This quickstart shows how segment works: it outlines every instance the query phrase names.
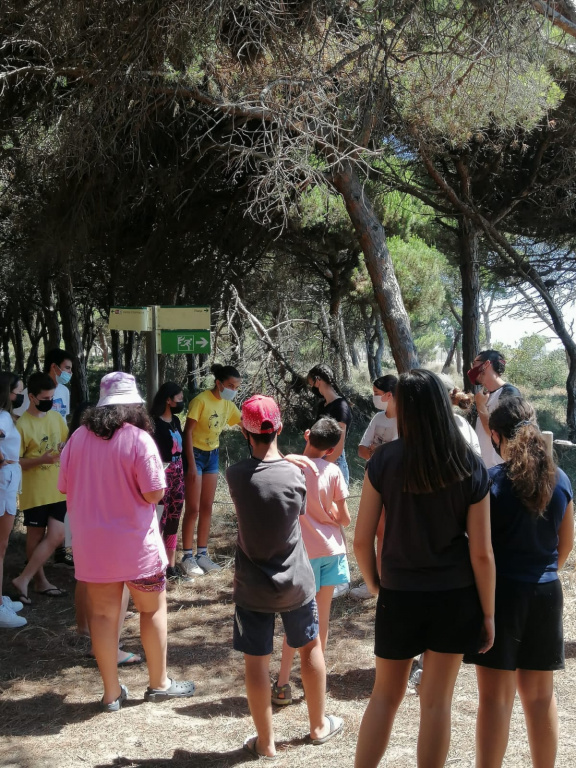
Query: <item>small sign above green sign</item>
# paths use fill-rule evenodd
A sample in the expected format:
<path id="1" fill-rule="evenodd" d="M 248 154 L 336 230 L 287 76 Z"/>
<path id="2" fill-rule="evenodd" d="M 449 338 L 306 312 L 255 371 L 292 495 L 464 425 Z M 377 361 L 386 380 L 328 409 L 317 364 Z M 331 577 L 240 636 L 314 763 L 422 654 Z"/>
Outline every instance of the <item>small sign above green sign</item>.
<path id="1" fill-rule="evenodd" d="M 160 338 L 159 351 L 163 354 L 191 354 L 208 353 L 211 351 L 209 330 L 181 330 L 183 331 L 173 330 L 168 331 L 162 330 L 159 332 Z"/>

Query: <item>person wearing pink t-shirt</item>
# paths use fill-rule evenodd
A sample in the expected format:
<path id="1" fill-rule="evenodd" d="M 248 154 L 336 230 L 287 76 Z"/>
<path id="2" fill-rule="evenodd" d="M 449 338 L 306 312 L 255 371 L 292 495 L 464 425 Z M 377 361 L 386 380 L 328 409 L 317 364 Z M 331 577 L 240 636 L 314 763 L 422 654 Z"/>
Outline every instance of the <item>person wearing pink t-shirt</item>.
<path id="1" fill-rule="evenodd" d="M 162 701 L 170 698 L 194 695 L 195 683 L 173 681 L 166 674 L 167 618 L 165 584 L 166 556 L 154 507 L 163 497 L 166 482 L 162 462 L 151 434 L 152 426 L 137 390 L 134 376 L 116 371 L 102 378 L 99 403 L 85 413 L 82 425 L 72 436 L 61 454 L 58 487 L 67 497 L 77 580 L 86 583 L 88 602 L 88 619 L 93 648 L 104 685 L 104 694 L 101 704 L 103 711 L 117 712 L 128 697 L 128 690 L 118 680 L 117 653 L 118 627 L 124 583 L 128 587 L 135 605 L 140 614 L 140 632 L 148 666 L 150 685 L 144 695 L 146 701 Z"/>
<path id="2" fill-rule="evenodd" d="M 310 468 L 303 468 L 306 481 L 306 513 L 300 517 L 302 536 L 315 577 L 320 639 L 324 653 L 327 643 L 331 602 L 335 586 L 349 583 L 350 577 L 343 527 L 350 525 L 350 516 L 346 501 L 348 494 L 347 485 L 340 469 L 335 463 L 325 460 L 340 442 L 342 430 L 338 422 L 330 417 L 322 417 L 304 435 L 306 442 L 304 453 L 318 468 L 317 476 Z M 295 653 L 284 637 L 281 665 L 278 679 L 272 686 L 272 702 L 278 705 L 291 704 L 292 698 L 289 679 Z"/>

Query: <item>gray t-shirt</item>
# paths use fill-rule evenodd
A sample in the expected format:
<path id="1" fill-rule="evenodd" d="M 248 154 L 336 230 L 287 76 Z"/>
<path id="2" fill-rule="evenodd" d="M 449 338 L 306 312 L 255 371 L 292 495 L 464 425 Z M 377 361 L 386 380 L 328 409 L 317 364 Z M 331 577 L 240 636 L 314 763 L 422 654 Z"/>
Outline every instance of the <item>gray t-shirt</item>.
<path id="1" fill-rule="evenodd" d="M 481 459 L 468 448 L 467 455 L 471 470 L 471 476 L 437 492 L 424 494 L 415 494 L 402 491 L 402 462 L 404 441 L 399 439 L 378 448 L 367 464 L 368 477 L 373 487 L 381 494 L 385 513 L 385 528 L 382 555 L 381 586 L 392 590 L 425 591 L 437 591 L 463 588 L 474 584 L 474 576 L 470 560 L 468 541 L 466 534 L 468 509 L 487 495 L 490 485 L 488 473 Z"/>
<path id="2" fill-rule="evenodd" d="M 299 516 L 305 513 L 306 486 L 304 475 L 300 469 L 285 460 L 266 461 L 250 458 L 228 467 L 226 477 L 238 520 L 238 535 L 235 559 L 235 571 L 233 591 L 234 602 L 244 609 L 266 613 L 291 611 L 304 605 L 314 598 L 316 592 L 314 575 L 307 556 L 300 529 Z"/>

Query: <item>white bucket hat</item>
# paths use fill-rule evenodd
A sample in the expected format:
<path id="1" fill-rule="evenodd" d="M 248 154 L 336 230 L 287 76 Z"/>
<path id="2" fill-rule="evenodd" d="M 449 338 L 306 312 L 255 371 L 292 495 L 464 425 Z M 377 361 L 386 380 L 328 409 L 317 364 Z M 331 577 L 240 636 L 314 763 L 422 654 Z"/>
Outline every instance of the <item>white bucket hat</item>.
<path id="1" fill-rule="evenodd" d="M 119 405 L 142 404 L 144 401 L 138 392 L 134 376 L 123 372 L 113 372 L 104 376 L 101 381 L 100 388 L 100 398 L 96 407 L 102 407 L 112 405 Z"/>

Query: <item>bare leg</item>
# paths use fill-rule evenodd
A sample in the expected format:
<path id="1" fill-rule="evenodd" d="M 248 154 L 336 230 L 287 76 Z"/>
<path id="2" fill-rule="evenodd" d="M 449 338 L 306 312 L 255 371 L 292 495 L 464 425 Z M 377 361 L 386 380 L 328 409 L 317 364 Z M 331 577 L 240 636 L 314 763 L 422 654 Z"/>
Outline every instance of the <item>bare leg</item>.
<path id="1" fill-rule="evenodd" d="M 77 630 L 77 634 L 89 637 L 90 634 L 88 618 L 87 597 L 87 583 L 77 580 L 75 590 L 75 609 Z"/>
<path id="2" fill-rule="evenodd" d="M 419 694 L 420 706 L 420 726 L 418 739 L 417 758 L 418 768 L 443 768 L 449 749 L 451 730 L 451 708 L 454 687 L 462 659 L 462 654 L 453 654 L 437 653 L 427 650 L 424 655 L 424 663 Z"/>
<path id="3" fill-rule="evenodd" d="M 532 760 L 533 768 L 554 768 L 558 743 L 558 722 L 557 705 L 553 687 L 553 671 L 517 670 L 517 683 L 525 717 Z"/>
<path id="4" fill-rule="evenodd" d="M 306 697 L 310 726 L 310 737 L 314 739 L 321 738 L 329 732 L 330 725 L 325 716 L 326 672 L 320 637 L 318 636 L 306 645 L 299 649 L 301 660 L 301 672 L 303 685 Z"/>
<path id="5" fill-rule="evenodd" d="M 333 592 L 334 592 L 334 586 L 322 586 L 316 594 L 316 601 L 318 610 L 319 624 L 319 634 L 323 653 L 325 653 L 327 643 L 329 628 L 329 623 Z"/>
<path id="6" fill-rule="evenodd" d="M 296 650 L 287 644 L 286 636 L 284 635 L 283 641 L 282 654 L 280 669 L 278 676 L 278 686 L 282 686 L 289 683 L 291 671 Z"/>
<path id="7" fill-rule="evenodd" d="M 149 677 L 150 688 L 166 690 L 170 687 L 170 681 L 167 675 L 167 663 L 166 659 L 167 643 L 167 615 L 166 592 L 145 592 L 129 587 L 135 607 L 140 612 L 140 636 L 146 655 Z"/>
<path id="8" fill-rule="evenodd" d="M 197 537 L 197 547 L 207 547 L 210 530 L 213 505 L 218 481 L 218 474 L 213 473 L 203 475 L 199 509 L 199 513 Z"/>
<path id="9" fill-rule="evenodd" d="M 183 549 L 193 550 L 194 540 L 194 533 L 199 514 L 200 504 L 200 499 L 202 490 L 203 476 L 198 474 L 193 479 L 186 475 L 185 478 L 185 499 L 184 514 L 182 524 L 182 541 Z"/>
<path id="10" fill-rule="evenodd" d="M 40 541 L 30 554 L 28 563 L 20 575 L 13 580 L 13 584 L 22 594 L 27 595 L 30 581 L 34 578 L 36 591 L 44 591 L 57 588 L 46 579 L 42 567 L 56 548 L 63 543 L 65 535 L 65 524 L 53 518 L 48 518 L 48 524 L 45 537 L 38 536 L 43 529 L 35 529 L 30 544 L 36 539 Z M 32 532 L 29 526 L 27 537 Z"/>
<path id="11" fill-rule="evenodd" d="M 476 768 L 499 768 L 502 764 L 508 743 L 510 722 L 516 688 L 516 673 L 512 671 L 498 670 L 476 666 L 476 672 L 479 694 L 479 704 L 476 727 Z"/>
<path id="12" fill-rule="evenodd" d="M 403 700 L 410 671 L 412 659 L 400 660 L 391 660 L 383 659 L 376 657 L 376 675 L 375 682 L 368 706 L 364 714 L 359 731 L 355 761 L 356 768 L 376 768 L 385 752 L 388 745 L 393 724 L 397 710 Z"/>
<path id="13" fill-rule="evenodd" d="M 6 552 L 11 531 L 12 531 L 15 517 L 5 512 L 1 518 L 0 516 L 0 597 L 2 594 L 4 558 Z"/>
<path id="14" fill-rule="evenodd" d="M 244 654 L 245 666 L 245 682 L 248 701 L 250 710 L 258 736 L 256 744 L 257 751 L 263 755 L 271 756 L 276 754 L 273 729 L 269 671 L 270 655 L 260 656 L 255 656 Z"/>
<path id="15" fill-rule="evenodd" d="M 104 685 L 103 703 L 113 703 L 121 694 L 117 664 L 118 624 L 121 611 L 123 585 L 121 581 L 111 583 L 87 583 L 88 611 L 91 640 L 95 656 Z"/>

